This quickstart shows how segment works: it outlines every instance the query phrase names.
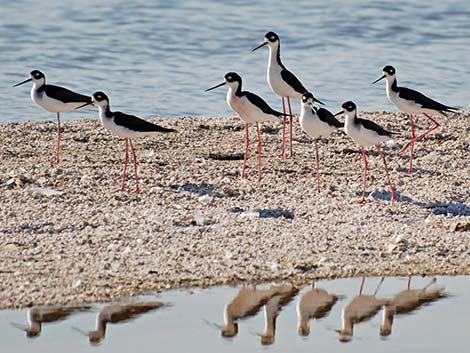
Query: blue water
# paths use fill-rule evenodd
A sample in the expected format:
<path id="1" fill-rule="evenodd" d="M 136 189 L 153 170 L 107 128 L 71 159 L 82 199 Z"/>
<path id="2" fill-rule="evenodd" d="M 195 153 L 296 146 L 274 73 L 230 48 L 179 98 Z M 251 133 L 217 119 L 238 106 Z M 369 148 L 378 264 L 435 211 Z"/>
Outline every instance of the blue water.
<path id="1" fill-rule="evenodd" d="M 226 71 L 237 71 L 244 79 L 244 87 L 261 95 L 275 108 L 280 109 L 280 99 L 272 93 L 266 83 L 267 48 L 252 53 L 251 49 L 261 43 L 266 32 L 272 29 L 280 35 L 283 61 L 316 96 L 334 110 L 345 100 L 355 100 L 361 110 L 396 110 L 386 99 L 384 84 L 370 85 L 380 74 L 383 65 L 392 64 L 397 68 L 399 83 L 417 89 L 446 104 L 469 108 L 470 86 L 470 4 L 469 0 L 389 1 L 322 1 L 302 0 L 290 3 L 270 0 L 254 1 L 148 1 L 144 0 L 76 1 L 50 0 L 45 1 L 19 0 L 12 1 L 2 0 L 0 4 L 0 94 L 2 98 L 0 122 L 55 118 L 30 102 L 28 85 L 12 89 L 12 85 L 26 78 L 33 68 L 45 71 L 49 83 L 64 85 L 85 95 L 101 89 L 110 96 L 113 108 L 146 117 L 207 116 L 231 115 L 225 101 L 225 89 L 204 93 L 204 89 L 221 82 Z M 97 111 L 89 110 L 65 114 L 65 118 L 95 117 Z"/>

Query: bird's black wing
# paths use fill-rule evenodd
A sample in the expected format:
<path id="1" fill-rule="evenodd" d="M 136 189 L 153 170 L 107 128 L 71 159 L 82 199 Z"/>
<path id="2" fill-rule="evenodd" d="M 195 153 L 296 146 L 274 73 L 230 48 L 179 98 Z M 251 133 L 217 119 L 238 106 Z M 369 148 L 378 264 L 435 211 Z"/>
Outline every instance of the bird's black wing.
<path id="1" fill-rule="evenodd" d="M 457 108 L 450 107 L 440 103 L 428 97 L 417 91 L 404 87 L 399 87 L 398 92 L 399 97 L 407 100 L 416 102 L 416 103 L 421 105 L 423 108 L 435 110 L 442 112 L 450 111 L 453 110 L 457 110 Z"/>
<path id="2" fill-rule="evenodd" d="M 245 96 L 250 102 L 256 106 L 266 114 L 272 115 L 278 117 L 280 117 L 286 115 L 273 109 L 265 102 L 262 98 L 255 94 L 247 91 L 243 91 L 241 96 Z"/>
<path id="3" fill-rule="evenodd" d="M 281 72 L 281 76 L 283 80 L 287 82 L 295 91 L 301 94 L 303 94 L 308 91 L 307 90 L 302 84 L 297 77 L 288 70 L 284 68 Z"/>
<path id="4" fill-rule="evenodd" d="M 317 115 L 321 121 L 326 122 L 328 125 L 333 126 L 337 128 L 341 128 L 344 127 L 344 123 L 336 119 L 334 115 L 328 110 L 324 108 L 319 108 L 312 111 L 317 114 Z"/>
<path id="5" fill-rule="evenodd" d="M 176 130 L 165 128 L 147 121 L 136 116 L 130 115 L 120 112 L 114 112 L 114 120 L 115 124 L 119 125 L 134 131 L 143 132 L 173 132 Z"/>
<path id="6" fill-rule="evenodd" d="M 367 129 L 375 131 L 378 135 L 387 136 L 392 136 L 394 133 L 384 129 L 384 128 L 372 121 L 364 119 L 358 118 L 356 118 L 356 122 L 360 124 L 366 128 Z"/>
<path id="7" fill-rule="evenodd" d="M 44 85 L 44 91 L 48 97 L 50 97 L 60 101 L 64 103 L 78 103 L 82 102 L 84 103 L 91 102 L 91 97 L 80 94 L 72 91 L 63 87 L 52 85 Z"/>

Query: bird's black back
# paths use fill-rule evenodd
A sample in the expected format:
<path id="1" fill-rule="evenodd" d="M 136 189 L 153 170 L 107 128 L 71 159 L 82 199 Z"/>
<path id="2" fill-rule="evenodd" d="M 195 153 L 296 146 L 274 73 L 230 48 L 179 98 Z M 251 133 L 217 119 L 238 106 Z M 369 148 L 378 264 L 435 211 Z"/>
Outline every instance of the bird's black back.
<path id="1" fill-rule="evenodd" d="M 449 112 L 453 110 L 457 110 L 457 108 L 450 107 L 440 103 L 434 100 L 415 90 L 404 87 L 398 87 L 398 97 L 411 101 L 413 101 L 423 106 L 423 108 L 430 109 L 442 112 Z"/>
<path id="2" fill-rule="evenodd" d="M 317 114 L 317 115 L 321 121 L 326 122 L 328 125 L 333 126 L 337 128 L 340 128 L 344 127 L 344 123 L 336 119 L 334 115 L 328 110 L 324 108 L 320 108 L 312 111 Z"/>
<path id="3" fill-rule="evenodd" d="M 52 85 L 47 84 L 42 86 L 38 91 L 44 91 L 48 97 L 50 97 L 60 101 L 64 103 L 71 103 L 80 102 L 87 103 L 92 101 L 91 97 L 80 94 L 63 87 Z"/>
<path id="4" fill-rule="evenodd" d="M 303 94 L 308 91 L 307 90 L 302 84 L 297 77 L 288 70 L 285 67 L 281 72 L 281 78 L 285 81 L 297 92 L 301 94 Z"/>
<path id="5" fill-rule="evenodd" d="M 355 123 L 358 124 L 362 125 L 366 129 L 375 131 L 378 135 L 385 136 L 389 136 L 391 137 L 394 133 L 389 131 L 372 121 L 356 117 L 355 119 Z"/>
<path id="6" fill-rule="evenodd" d="M 257 95 L 251 92 L 246 91 L 242 91 L 240 97 L 241 97 L 245 96 L 251 103 L 255 105 L 265 113 L 271 115 L 273 115 L 279 117 L 284 116 L 284 114 L 273 109 L 260 97 Z"/>
<path id="7" fill-rule="evenodd" d="M 165 133 L 169 132 L 173 132 L 176 130 L 163 127 L 152 123 L 136 116 L 130 115 L 120 112 L 113 112 L 114 122 L 116 124 L 127 128 L 134 131 L 145 132 L 165 132 Z"/>

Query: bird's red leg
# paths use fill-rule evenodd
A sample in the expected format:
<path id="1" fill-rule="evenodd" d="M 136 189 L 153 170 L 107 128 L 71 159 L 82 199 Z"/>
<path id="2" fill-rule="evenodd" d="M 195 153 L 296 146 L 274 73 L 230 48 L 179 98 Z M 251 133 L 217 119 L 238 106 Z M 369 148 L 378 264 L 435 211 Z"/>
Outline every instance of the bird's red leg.
<path id="1" fill-rule="evenodd" d="M 423 133 L 417 137 L 416 137 L 415 141 L 417 141 L 424 137 L 426 135 L 433 131 L 439 127 L 440 127 L 440 125 L 437 121 L 427 114 L 425 113 L 423 113 L 424 116 L 431 120 L 434 124 L 434 126 L 430 129 Z"/>
<path id="2" fill-rule="evenodd" d="M 247 123 L 245 123 L 246 135 L 246 145 L 244 159 L 243 167 L 242 172 L 242 178 L 245 178 L 245 172 L 247 159 L 249 146 L 249 124 Z"/>
<path id="3" fill-rule="evenodd" d="M 133 156 L 134 164 L 135 178 L 136 184 L 136 188 L 134 192 L 136 193 L 136 194 L 140 192 L 139 187 L 138 178 L 137 165 L 137 161 L 135 152 L 132 141 L 133 140 L 129 139 L 129 142 Z"/>
<path id="4" fill-rule="evenodd" d="M 363 191 L 362 198 L 357 202 L 361 203 L 365 203 L 366 201 L 365 197 L 366 189 L 366 180 L 368 165 L 367 159 L 364 147 L 362 146 L 361 145 L 363 158 L 364 163 L 364 167 L 363 184 Z"/>
<path id="5" fill-rule="evenodd" d="M 289 117 L 290 123 L 290 154 L 289 158 L 292 158 L 293 156 L 292 139 L 293 141 L 293 118 L 291 106 L 289 97 L 287 97 L 287 100 L 289 109 L 289 113 L 290 119 Z"/>
<path id="6" fill-rule="evenodd" d="M 60 118 L 60 114 L 61 113 L 57 112 L 58 126 L 58 137 L 57 141 L 56 158 L 56 163 L 59 164 L 60 160 L 60 149 L 61 131 Z"/>
<path id="7" fill-rule="evenodd" d="M 408 290 L 410 290 L 411 280 L 411 276 L 408 276 L 407 289 Z"/>
<path id="8" fill-rule="evenodd" d="M 425 136 L 439 127 L 440 127 L 440 125 L 437 121 L 427 114 L 425 113 L 423 113 L 424 116 L 431 120 L 434 124 L 434 126 L 430 129 L 426 131 L 409 142 L 403 147 L 401 151 L 402 151 L 409 147 L 409 145 L 419 140 Z"/>
<path id="9" fill-rule="evenodd" d="M 397 199 L 395 194 L 395 190 L 390 178 L 388 169 L 385 157 L 383 152 L 381 148 L 380 149 L 379 145 L 376 146 L 381 156 L 383 161 L 386 174 L 390 187 L 391 193 L 391 197 L 390 201 L 392 202 L 397 201 Z"/>
<path id="10" fill-rule="evenodd" d="M 129 139 L 125 138 L 126 147 L 125 156 L 124 166 L 123 171 L 121 187 L 121 191 L 124 191 L 125 186 L 126 172 L 128 161 L 128 140 Z"/>
<path id="11" fill-rule="evenodd" d="M 362 279 L 359 292 L 359 296 L 363 294 L 362 293 L 365 281 L 365 276 L 363 276 Z"/>
<path id="12" fill-rule="evenodd" d="M 382 276 L 373 294 L 373 296 L 375 296 L 379 290 L 384 280 L 384 277 Z"/>
<path id="13" fill-rule="evenodd" d="M 284 97 L 281 97 L 283 109 L 283 124 L 282 137 L 281 152 L 280 157 L 284 157 L 285 153 L 286 128 L 286 110 Z"/>
<path id="14" fill-rule="evenodd" d="M 319 160 L 318 145 L 316 138 L 314 141 L 316 154 L 316 160 L 317 178 L 317 191 L 320 192 L 320 172 L 319 168 L 320 168 L 319 164 Z"/>
<path id="15" fill-rule="evenodd" d="M 412 175 L 412 171 L 413 169 L 412 164 L 414 152 L 414 144 L 416 140 L 415 130 L 414 125 L 413 117 L 411 113 L 409 116 L 410 119 L 411 129 L 412 138 L 400 151 L 401 154 L 404 151 L 411 145 L 410 155 L 409 168 L 408 174 Z"/>
<path id="16" fill-rule="evenodd" d="M 261 162 L 262 147 L 261 138 L 259 124 L 257 121 L 256 125 L 257 127 L 258 145 L 258 181 L 261 182 L 262 176 L 262 160 Z"/>

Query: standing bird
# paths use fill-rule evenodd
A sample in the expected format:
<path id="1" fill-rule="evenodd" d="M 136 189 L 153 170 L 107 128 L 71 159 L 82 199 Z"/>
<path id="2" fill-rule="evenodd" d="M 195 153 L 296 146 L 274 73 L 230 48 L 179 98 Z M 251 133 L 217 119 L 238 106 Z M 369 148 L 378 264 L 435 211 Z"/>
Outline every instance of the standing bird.
<path id="1" fill-rule="evenodd" d="M 372 83 L 374 84 L 385 78 L 386 80 L 386 93 L 389 100 L 392 103 L 401 111 L 409 114 L 411 126 L 411 132 L 412 136 L 410 141 L 402 148 L 401 153 L 411 145 L 409 167 L 409 174 L 412 175 L 413 166 L 412 162 L 413 158 L 415 142 L 425 136 L 439 127 L 440 125 L 436 120 L 432 118 L 432 115 L 437 115 L 441 117 L 447 117 L 446 113 L 454 111 L 458 109 L 440 103 L 429 98 L 417 91 L 404 87 L 397 87 L 396 71 L 394 67 L 388 65 L 383 68 L 383 75 Z M 420 135 L 416 137 L 413 118 L 413 114 L 422 114 L 433 122 L 434 126 Z"/>
<path id="2" fill-rule="evenodd" d="M 391 195 L 391 202 L 397 201 L 395 190 L 390 178 L 385 158 L 382 150 L 379 146 L 380 142 L 386 142 L 391 140 L 392 131 L 391 133 L 370 120 L 362 119 L 357 117 L 357 107 L 351 100 L 342 104 L 343 110 L 334 115 L 336 116 L 344 113 L 346 114 L 345 129 L 346 134 L 350 136 L 355 143 L 361 146 L 364 163 L 363 190 L 362 197 L 359 201 L 359 203 L 365 203 L 366 178 L 368 165 L 365 151 L 365 147 L 376 146 L 380 155 L 381 155 L 390 187 Z"/>
<path id="3" fill-rule="evenodd" d="M 76 93 L 65 88 L 58 86 L 46 84 L 46 79 L 44 74 L 38 70 L 34 70 L 30 72 L 30 78 L 12 86 L 16 87 L 26 83 L 32 81 L 33 85 L 31 91 L 31 97 L 33 102 L 50 112 L 54 112 L 57 113 L 58 127 L 58 132 L 56 158 L 56 162 L 59 163 L 60 159 L 60 141 L 61 137 L 60 116 L 60 112 L 68 112 L 78 108 L 79 106 L 83 106 L 83 103 L 91 103 L 91 98 L 90 97 Z"/>
<path id="4" fill-rule="evenodd" d="M 165 133 L 174 132 L 175 130 L 163 127 L 149 122 L 138 117 L 120 112 L 112 112 L 110 109 L 109 98 L 102 92 L 95 92 L 92 97 L 92 101 L 81 106 L 89 105 L 90 104 L 97 105 L 99 109 L 99 116 L 103 126 L 118 136 L 125 138 L 126 147 L 124 167 L 121 186 L 121 191 L 124 191 L 125 186 L 126 172 L 128 161 L 128 144 L 130 144 L 131 151 L 133 155 L 136 185 L 135 193 L 140 193 L 139 189 L 137 167 L 137 161 L 135 151 L 132 143 L 132 139 L 147 136 L 154 136 L 160 133 Z"/>
<path id="5" fill-rule="evenodd" d="M 311 137 L 314 139 L 316 155 L 317 179 L 317 191 L 320 192 L 320 174 L 319 167 L 318 140 L 323 137 L 327 137 L 339 128 L 344 127 L 344 123 L 338 121 L 332 113 L 326 109 L 313 106 L 314 98 L 310 91 L 303 94 L 301 102 L 301 112 L 299 120 L 301 128 Z"/>
<path id="6" fill-rule="evenodd" d="M 285 67 L 281 61 L 280 54 L 280 40 L 278 35 L 273 32 L 267 32 L 264 38 L 264 42 L 252 50 L 252 52 L 266 45 L 269 47 L 269 59 L 267 73 L 267 81 L 273 92 L 282 97 L 283 113 L 286 114 L 285 102 L 284 98 L 287 98 L 290 120 L 290 158 L 292 158 L 292 122 L 293 116 L 290 102 L 290 98 L 301 100 L 303 94 L 307 91 L 297 77 Z M 281 151 L 281 157 L 283 157 L 285 153 L 286 118 L 286 115 L 284 115 L 283 124 L 283 133 Z M 323 103 L 315 98 L 313 98 L 314 101 L 323 104 Z"/>
<path id="7" fill-rule="evenodd" d="M 217 85 L 206 90 L 206 92 L 224 85 L 228 85 L 227 103 L 232 110 L 245 122 L 246 136 L 246 146 L 242 174 L 242 178 L 244 178 L 249 145 L 249 123 L 256 123 L 258 139 L 258 179 L 260 182 L 262 178 L 261 165 L 261 139 L 259 126 L 259 122 L 276 121 L 280 120 L 280 117 L 286 115 L 274 110 L 260 97 L 253 93 L 246 91 L 242 91 L 242 79 L 236 72 L 229 72 L 224 76 L 225 81 Z"/>

